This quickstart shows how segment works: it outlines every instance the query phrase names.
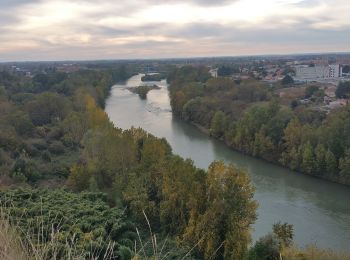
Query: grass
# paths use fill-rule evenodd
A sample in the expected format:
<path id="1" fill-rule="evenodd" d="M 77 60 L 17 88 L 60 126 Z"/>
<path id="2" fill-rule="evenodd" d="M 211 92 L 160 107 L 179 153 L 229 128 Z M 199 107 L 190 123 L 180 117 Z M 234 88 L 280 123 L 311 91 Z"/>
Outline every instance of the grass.
<path id="1" fill-rule="evenodd" d="M 308 246 L 304 249 L 300 249 L 296 247 L 287 248 L 283 250 L 282 254 L 283 256 L 283 260 L 350 260 L 350 253 L 348 252 L 337 252 L 330 249 L 321 249 L 315 246 Z"/>
<path id="2" fill-rule="evenodd" d="M 9 220 L 6 215 L 5 216 L 1 210 L 0 215 L 0 259 L 7 260 L 15 260 L 30 259 L 29 255 L 26 254 L 27 249 L 26 251 L 25 245 L 24 245 L 22 240 L 11 225 Z"/>

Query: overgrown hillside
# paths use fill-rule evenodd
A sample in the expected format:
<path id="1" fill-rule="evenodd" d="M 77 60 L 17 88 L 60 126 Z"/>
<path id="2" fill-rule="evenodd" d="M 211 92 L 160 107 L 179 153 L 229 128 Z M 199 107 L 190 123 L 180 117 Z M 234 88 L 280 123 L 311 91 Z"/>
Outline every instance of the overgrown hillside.
<path id="1" fill-rule="evenodd" d="M 112 236 L 102 224 L 110 209 L 100 217 L 93 210 L 96 203 L 105 209 L 105 203 L 119 210 L 123 209 L 124 213 L 134 226 L 139 228 L 141 237 L 149 233 L 149 228 L 158 235 L 158 239 L 165 238 L 176 250 L 168 257 L 177 258 L 186 255 L 201 259 L 213 256 L 217 258 L 241 258 L 247 253 L 250 240 L 250 227 L 256 219 L 256 204 L 253 198 L 253 188 L 246 173 L 232 166 L 227 166 L 220 162 L 214 162 L 207 172 L 195 167 L 192 161 L 183 159 L 172 154 L 171 149 L 166 140 L 156 138 L 141 129 L 122 130 L 114 127 L 102 109 L 106 96 L 117 72 L 102 70 L 89 70 L 68 74 L 63 74 L 56 72 L 47 72 L 30 78 L 1 73 L 1 90 L 1 183 L 3 189 L 14 187 L 47 187 L 52 190 L 13 191 L 3 192 L 2 202 L 10 197 L 15 208 L 10 213 L 11 218 L 15 219 L 25 211 L 30 215 L 20 219 L 19 226 L 31 234 L 29 222 L 38 218 L 39 211 L 50 226 L 55 226 L 55 221 L 51 221 L 49 216 L 66 217 L 62 240 L 75 232 L 81 237 L 94 238 L 95 228 L 104 228 L 106 233 L 95 238 L 106 240 L 106 236 Z M 76 192 L 91 191 L 96 192 L 101 191 L 106 194 L 106 199 L 103 203 L 90 198 L 52 189 L 62 187 Z M 131 244 L 120 243 L 135 255 L 135 250 Z M 87 244 L 81 240 L 78 244 L 83 252 L 87 250 Z M 155 254 L 154 250 L 144 250 L 143 255 Z M 93 220 L 87 215 L 89 210 L 94 216 Z M 127 74 L 118 79 L 124 79 L 132 73 Z M 106 250 L 101 246 L 100 251 Z M 85 206 L 91 208 L 83 210 Z"/>

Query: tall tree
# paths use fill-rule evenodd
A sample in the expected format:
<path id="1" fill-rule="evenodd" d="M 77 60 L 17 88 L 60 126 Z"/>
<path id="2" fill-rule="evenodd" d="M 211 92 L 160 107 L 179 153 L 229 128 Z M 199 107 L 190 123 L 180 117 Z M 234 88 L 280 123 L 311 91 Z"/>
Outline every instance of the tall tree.
<path id="1" fill-rule="evenodd" d="M 198 241 L 198 252 L 202 258 L 207 259 L 211 258 L 218 259 L 242 259 L 247 251 L 250 240 L 250 229 L 256 218 L 256 209 L 257 205 L 253 198 L 254 189 L 247 174 L 232 165 L 227 166 L 222 162 L 213 162 L 209 168 L 206 183 L 205 204 L 205 209 L 202 214 L 195 216 L 190 220 L 190 224 L 185 231 L 184 238 L 190 241 Z"/>

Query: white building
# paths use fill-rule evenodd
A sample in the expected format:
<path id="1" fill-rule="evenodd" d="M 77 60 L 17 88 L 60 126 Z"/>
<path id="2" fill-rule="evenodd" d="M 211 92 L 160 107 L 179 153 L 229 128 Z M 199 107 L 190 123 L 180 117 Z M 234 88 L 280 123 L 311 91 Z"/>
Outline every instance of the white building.
<path id="1" fill-rule="evenodd" d="M 338 78 L 342 76 L 342 67 L 338 64 L 336 65 L 317 65 L 313 67 L 306 66 L 304 65 L 295 67 L 296 71 L 296 78 L 302 80 L 310 80 L 321 79 L 334 78 Z"/>
<path id="2" fill-rule="evenodd" d="M 212 77 L 217 78 L 218 76 L 218 68 L 214 68 L 216 69 L 212 69 L 208 72 L 210 73 Z"/>

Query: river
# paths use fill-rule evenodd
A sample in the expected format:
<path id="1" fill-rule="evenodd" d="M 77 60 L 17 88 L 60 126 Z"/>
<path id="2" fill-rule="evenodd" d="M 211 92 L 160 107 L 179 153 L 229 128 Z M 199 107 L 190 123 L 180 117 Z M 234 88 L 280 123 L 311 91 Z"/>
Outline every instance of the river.
<path id="1" fill-rule="evenodd" d="M 273 223 L 278 221 L 287 222 L 294 225 L 295 235 L 295 242 L 300 246 L 315 244 L 320 247 L 345 250 L 350 248 L 350 188 L 323 180 L 293 172 L 278 166 L 236 152 L 226 146 L 221 142 L 207 136 L 194 127 L 172 116 L 166 81 L 154 82 L 162 88 L 158 90 L 153 90 L 149 92 L 146 100 L 142 100 L 136 95 L 127 90 L 126 87 L 141 85 L 141 75 L 136 75 L 128 80 L 125 84 L 116 85 L 112 87 L 111 94 L 107 100 L 105 110 L 114 124 L 120 128 L 127 129 L 133 126 L 142 128 L 158 137 L 165 137 L 172 147 L 174 153 L 186 158 L 191 158 L 197 167 L 206 168 L 213 160 L 223 160 L 228 163 L 232 163 L 247 170 L 256 189 L 255 198 L 259 202 L 258 219 L 254 225 L 253 238 L 255 240 L 271 231 Z"/>

